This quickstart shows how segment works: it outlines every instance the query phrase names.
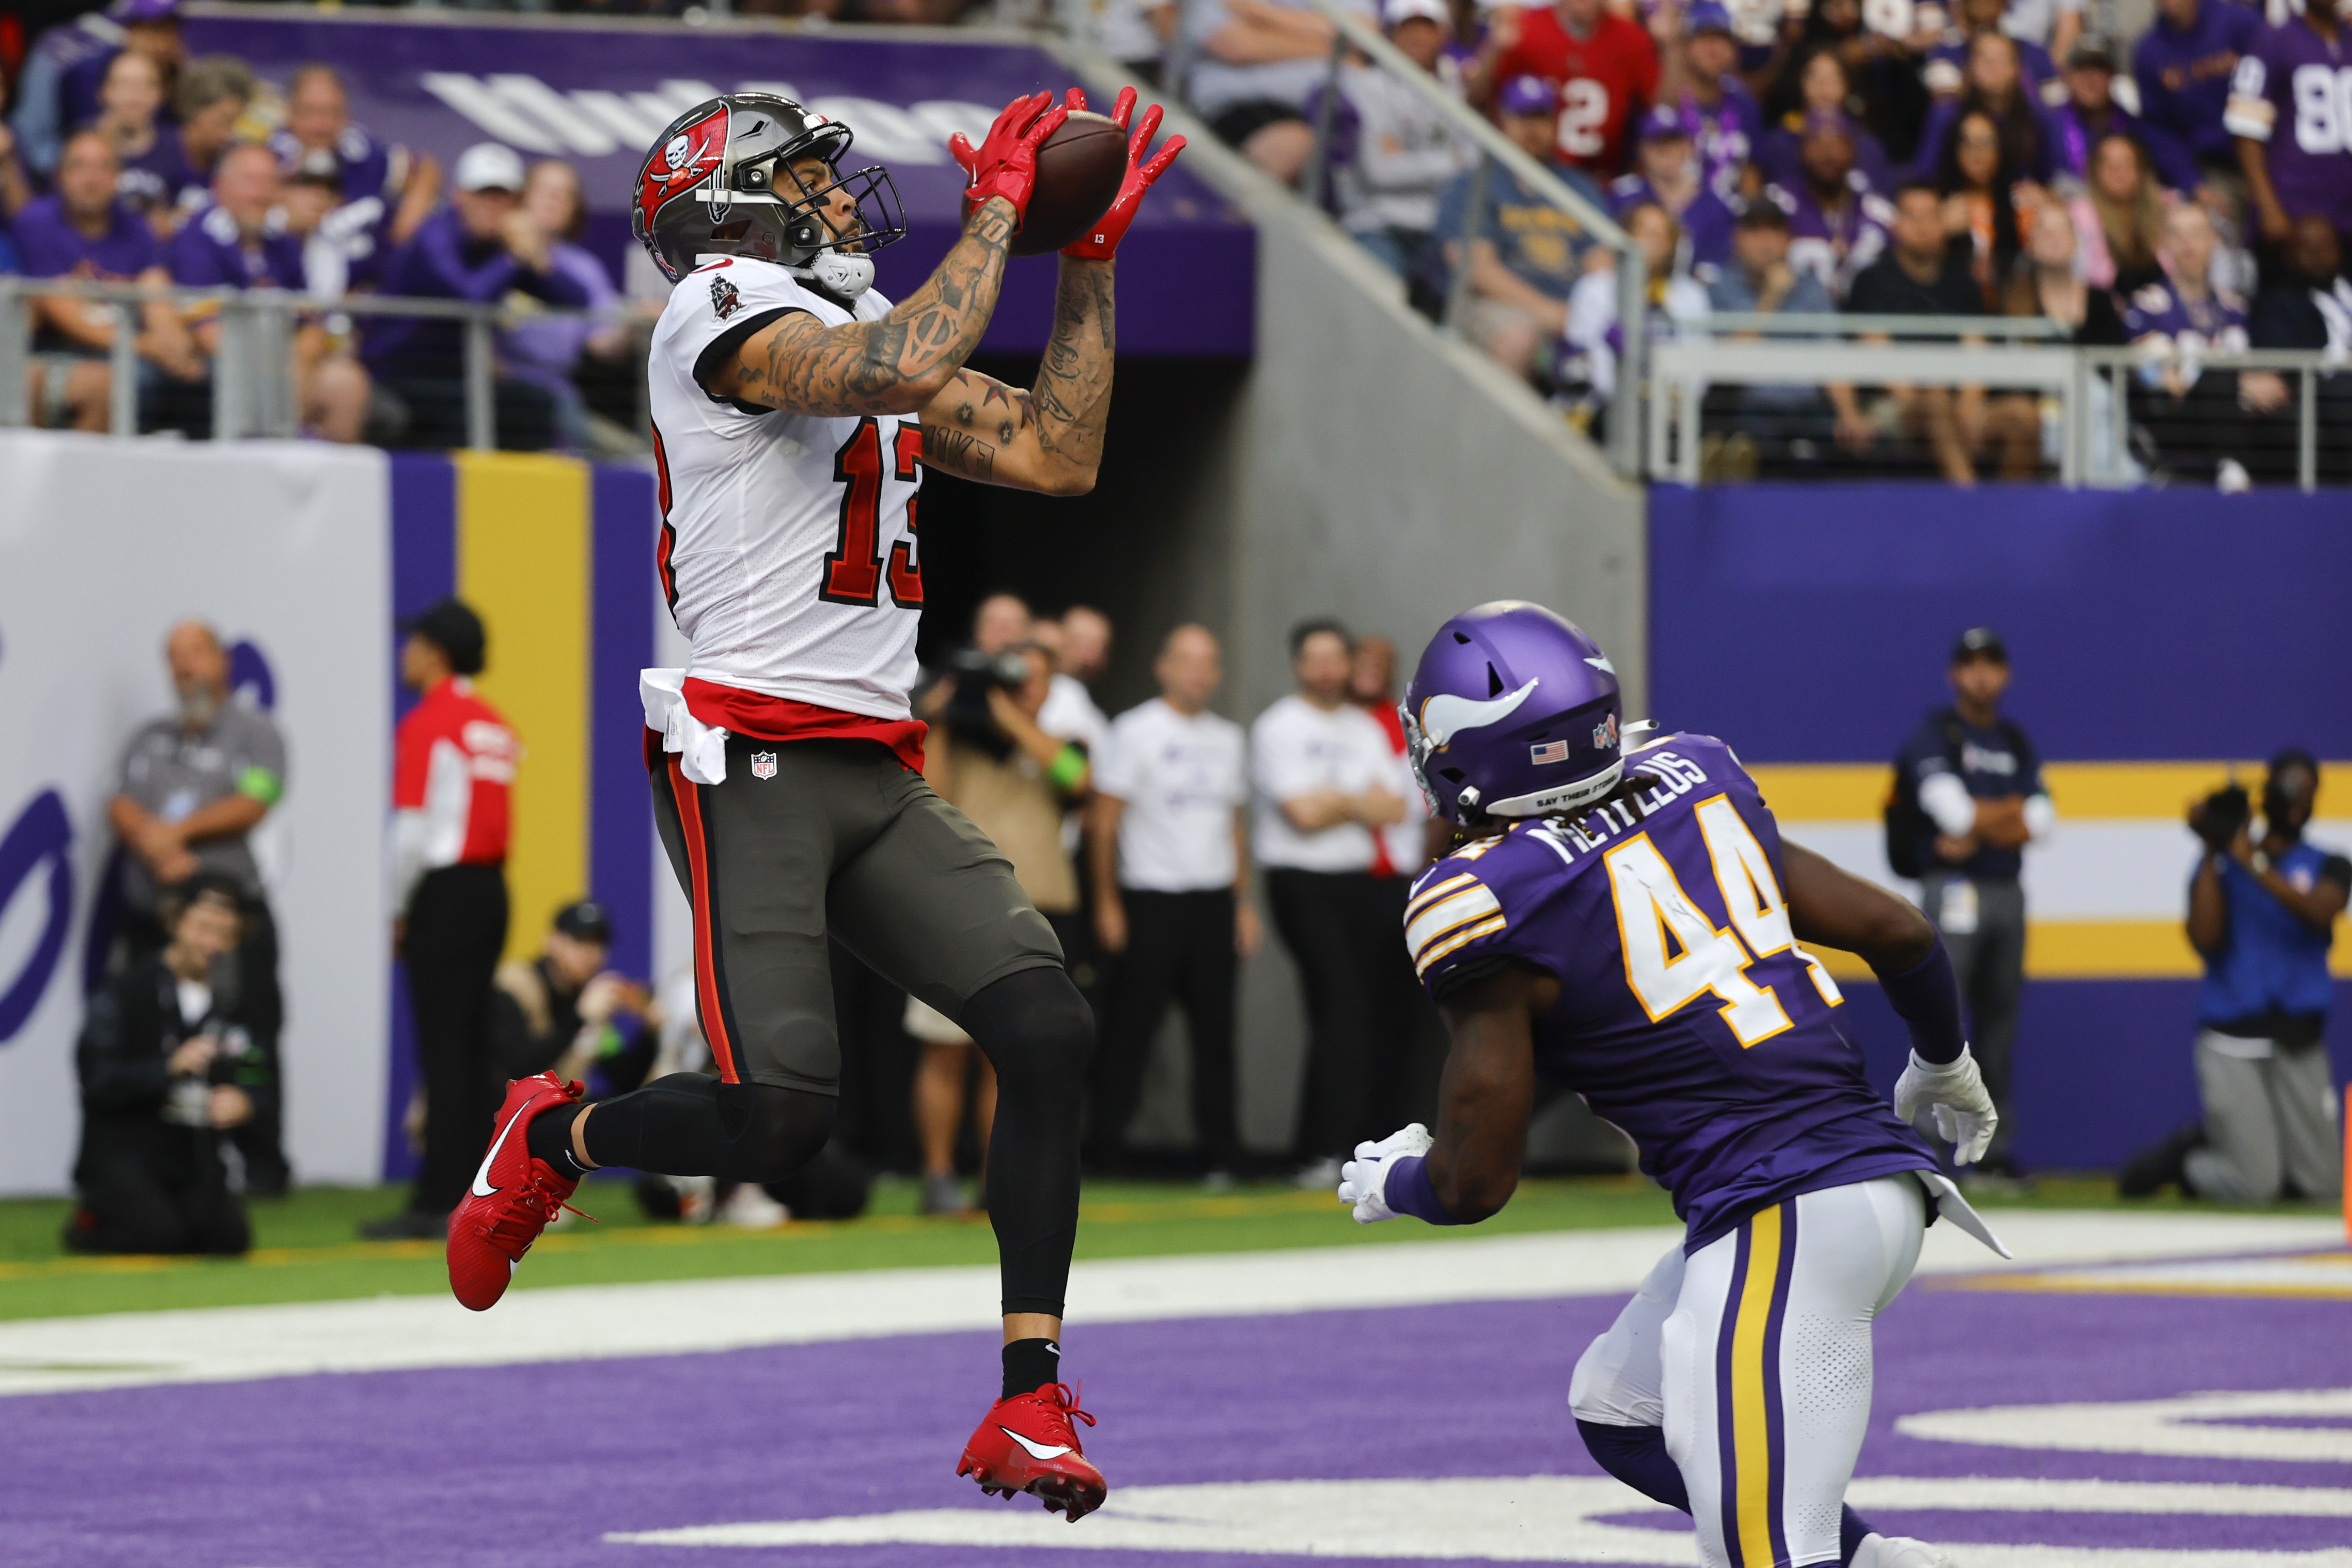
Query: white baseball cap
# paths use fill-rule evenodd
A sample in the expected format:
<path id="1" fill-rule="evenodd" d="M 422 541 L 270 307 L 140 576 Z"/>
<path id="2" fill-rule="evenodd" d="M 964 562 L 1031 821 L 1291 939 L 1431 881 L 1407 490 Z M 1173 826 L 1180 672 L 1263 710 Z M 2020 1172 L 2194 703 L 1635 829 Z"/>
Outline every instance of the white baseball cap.
<path id="1" fill-rule="evenodd" d="M 484 142 L 469 147 L 457 158 L 453 181 L 457 189 L 467 192 L 496 190 L 520 193 L 525 182 L 525 167 L 519 154 L 502 143 Z"/>
<path id="2" fill-rule="evenodd" d="M 1450 30 L 1452 24 L 1452 16 L 1444 0 L 1386 0 L 1383 9 L 1383 23 L 1391 28 L 1408 19 L 1419 18 L 1431 20 Z"/>

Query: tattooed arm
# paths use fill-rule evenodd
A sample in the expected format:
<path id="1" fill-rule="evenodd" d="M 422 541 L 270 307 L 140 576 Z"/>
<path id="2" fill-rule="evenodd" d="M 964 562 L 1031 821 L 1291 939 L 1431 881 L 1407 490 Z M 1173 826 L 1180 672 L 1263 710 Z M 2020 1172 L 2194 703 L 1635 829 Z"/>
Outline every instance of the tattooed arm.
<path id="1" fill-rule="evenodd" d="M 1100 461 L 1110 398 L 1115 341 L 1112 262 L 1066 257 L 1061 261 L 1055 328 L 1032 390 L 1021 391 L 970 370 L 960 370 L 922 410 L 922 459 L 926 466 L 979 481 L 1058 496 L 1083 495 L 1093 489 Z"/>
<path id="2" fill-rule="evenodd" d="M 788 314 L 748 339 L 733 359 L 712 366 L 702 384 L 712 395 L 792 413 L 821 416 L 912 414 L 929 405 L 955 377 L 982 335 L 996 303 L 1017 217 L 1011 203 L 1000 196 L 982 205 L 967 220 L 962 237 L 922 288 L 880 320 L 827 328 L 804 311 Z"/>

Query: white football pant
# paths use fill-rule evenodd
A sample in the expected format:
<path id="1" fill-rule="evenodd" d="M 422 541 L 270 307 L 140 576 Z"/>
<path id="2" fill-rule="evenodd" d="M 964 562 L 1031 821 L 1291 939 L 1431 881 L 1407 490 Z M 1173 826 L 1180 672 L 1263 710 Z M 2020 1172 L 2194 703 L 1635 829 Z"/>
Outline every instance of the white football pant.
<path id="1" fill-rule="evenodd" d="M 1906 1283 L 1917 1258 L 1926 1223 L 1926 1198 L 1917 1179 L 1901 1174 L 1803 1194 L 1755 1214 L 1687 1258 L 1679 1245 L 1662 1259 L 1611 1328 L 1585 1351 L 1571 1379 L 1570 1404 L 1580 1421 L 1661 1428 L 1687 1488 L 1704 1568 L 1752 1568 L 1838 1563 L 1842 1502 L 1864 1435 L 1872 1398 L 1872 1323 Z"/>

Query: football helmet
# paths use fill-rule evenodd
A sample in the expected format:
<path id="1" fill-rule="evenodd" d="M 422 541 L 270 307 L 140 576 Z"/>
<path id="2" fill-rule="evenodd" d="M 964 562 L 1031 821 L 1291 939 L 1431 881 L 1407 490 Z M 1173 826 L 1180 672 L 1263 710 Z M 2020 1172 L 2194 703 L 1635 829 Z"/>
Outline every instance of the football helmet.
<path id="1" fill-rule="evenodd" d="M 716 254 L 766 259 L 843 299 L 856 299 L 873 283 L 873 252 L 905 236 L 903 210 L 887 172 L 875 164 L 844 174 L 839 165 L 855 141 L 849 126 L 775 94 L 745 91 L 707 100 L 675 119 L 640 163 L 632 202 L 632 232 L 673 283 L 693 269 L 700 257 Z M 847 232 L 836 232 L 824 214 L 835 192 L 847 192 L 855 221 Z M 803 186 L 793 172 L 794 163 L 820 159 L 833 176 L 823 185 Z"/>
<path id="2" fill-rule="evenodd" d="M 1517 819 L 1576 809 L 1599 800 L 1616 786 L 1622 776 L 1622 703 L 1615 668 L 1597 644 L 1566 618 L 1532 603 L 1496 600 L 1447 620 L 1425 648 L 1402 703 L 1410 762 L 1434 811 L 1457 825 L 1472 826 L 1483 818 Z"/>

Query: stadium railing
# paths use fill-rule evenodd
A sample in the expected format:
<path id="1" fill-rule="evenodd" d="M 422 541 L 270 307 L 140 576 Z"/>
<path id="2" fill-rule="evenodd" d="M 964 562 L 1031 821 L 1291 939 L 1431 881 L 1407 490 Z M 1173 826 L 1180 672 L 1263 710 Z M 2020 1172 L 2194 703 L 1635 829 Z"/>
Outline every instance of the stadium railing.
<path id="1" fill-rule="evenodd" d="M 1710 389 L 1743 386 L 1979 386 L 2000 393 L 2028 393 L 2055 402 L 2057 479 L 2062 485 L 2119 488 L 2146 482 L 2132 456 L 2133 380 L 2144 370 L 2176 363 L 2202 372 L 2273 371 L 2296 384 L 2295 481 L 2306 492 L 2317 486 L 2319 378 L 2348 368 L 2318 350 L 2186 354 L 2141 347 L 2084 348 L 2065 342 L 2069 329 L 2042 318 L 1874 316 L 1776 313 L 1760 315 L 1717 314 L 1677 324 L 1675 336 L 1651 342 L 1643 471 L 1650 478 L 1697 484 L 1703 476 L 1701 424 Z"/>
<path id="2" fill-rule="evenodd" d="M 276 289 L 190 289 L 0 276 L 0 428 L 30 425 L 28 373 L 35 360 L 32 300 L 51 298 L 89 300 L 116 305 L 110 351 L 110 431 L 117 436 L 138 435 L 141 380 L 134 306 L 162 300 L 186 310 L 209 307 L 217 310 L 222 340 L 212 362 L 212 434 L 215 440 L 260 436 L 286 438 L 299 434 L 289 353 L 298 320 L 344 317 L 393 317 L 455 321 L 462 324 L 466 447 L 476 449 L 496 448 L 496 330 L 529 320 L 582 316 L 587 312 L 551 308 L 520 310 L 497 304 L 383 295 L 354 295 L 329 301 Z"/>
<path id="3" fill-rule="evenodd" d="M 1632 238 L 1610 216 L 1507 138 L 1498 128 L 1455 96 L 1357 16 L 1330 0 L 1299 0 L 1323 16 L 1336 30 L 1316 123 L 1316 144 L 1303 182 L 1305 192 L 1321 192 L 1329 165 L 1341 70 L 1353 54 L 1368 60 L 1446 119 L 1460 137 L 1479 153 L 1461 232 L 1437 237 L 1462 245 L 1465 263 L 1452 269 L 1441 325 L 1460 336 L 1467 297 L 1467 246 L 1496 168 L 1507 169 L 1524 187 L 1571 216 L 1594 240 L 1615 257 L 1619 318 L 1623 341 L 1606 426 L 1608 458 L 1619 474 L 1634 479 L 1642 472 L 1641 396 L 1647 302 L 1643 265 Z M 1196 58 L 1185 23 L 1180 19 L 1167 78 L 1181 91 Z"/>

